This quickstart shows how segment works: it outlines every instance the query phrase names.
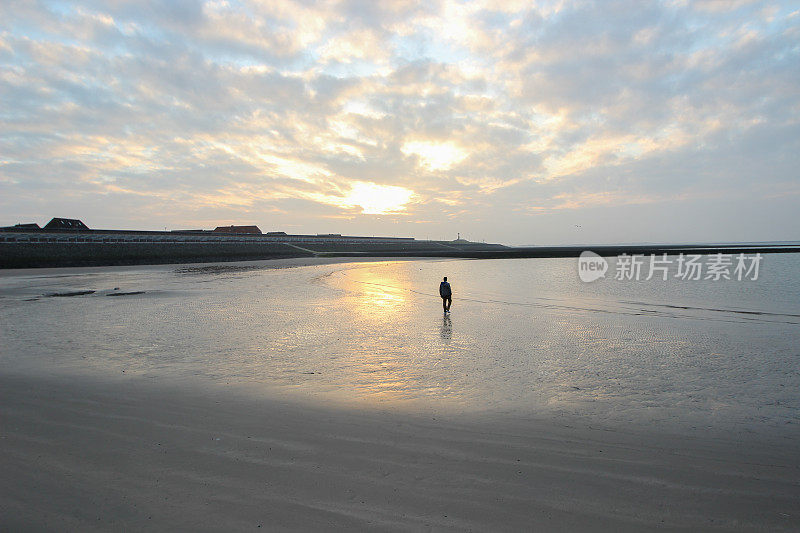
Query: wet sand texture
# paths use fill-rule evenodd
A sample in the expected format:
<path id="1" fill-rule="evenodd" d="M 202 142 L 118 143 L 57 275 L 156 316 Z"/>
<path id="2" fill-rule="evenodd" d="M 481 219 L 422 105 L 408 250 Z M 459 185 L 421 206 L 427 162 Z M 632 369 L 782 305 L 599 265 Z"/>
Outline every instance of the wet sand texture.
<path id="1" fill-rule="evenodd" d="M 470 420 L 303 407 L 274 399 L 243 399 L 225 391 L 165 390 L 138 379 L 113 383 L 4 376 L 0 377 L 0 529 L 68 531 L 117 530 L 324 530 L 643 531 L 650 530 L 791 531 L 800 528 L 799 453 L 794 442 L 754 447 L 724 441 L 627 434 L 524 420 Z"/>

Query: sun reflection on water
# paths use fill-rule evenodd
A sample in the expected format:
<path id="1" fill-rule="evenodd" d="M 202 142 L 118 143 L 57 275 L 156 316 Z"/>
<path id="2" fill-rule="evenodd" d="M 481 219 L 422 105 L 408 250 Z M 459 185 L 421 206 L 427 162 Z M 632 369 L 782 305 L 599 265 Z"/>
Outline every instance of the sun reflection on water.
<path id="1" fill-rule="evenodd" d="M 344 315 L 355 317 L 348 346 L 342 347 L 347 353 L 346 363 L 339 367 L 341 382 L 349 384 L 347 390 L 342 389 L 350 398 L 359 397 L 371 404 L 400 406 L 408 402 L 414 403 L 434 399 L 441 403 L 459 402 L 459 392 L 451 390 L 452 384 L 442 380 L 434 369 L 448 373 L 447 366 L 453 362 L 453 352 L 458 350 L 458 342 L 454 342 L 453 323 L 449 316 L 442 317 L 439 296 L 423 294 L 420 287 L 408 278 L 409 270 L 405 262 L 382 262 L 346 269 L 327 279 L 331 285 L 345 292 L 340 309 Z M 437 278 L 431 291 L 439 287 Z"/>
<path id="2" fill-rule="evenodd" d="M 382 268 L 378 269 L 351 269 L 341 278 L 342 288 L 355 297 L 350 300 L 355 306 L 354 310 L 359 314 L 372 316 L 376 308 L 382 311 L 399 311 L 406 303 L 407 298 L 403 290 L 396 288 L 402 284 L 397 268 Z M 384 264 L 390 267 L 391 263 Z"/>

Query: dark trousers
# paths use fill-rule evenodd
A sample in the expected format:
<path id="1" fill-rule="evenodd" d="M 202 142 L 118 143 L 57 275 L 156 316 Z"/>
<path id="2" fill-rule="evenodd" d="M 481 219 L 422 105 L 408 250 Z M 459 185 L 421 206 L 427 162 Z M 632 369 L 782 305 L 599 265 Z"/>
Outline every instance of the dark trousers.
<path id="1" fill-rule="evenodd" d="M 452 297 L 450 296 L 442 296 L 443 304 L 443 309 L 445 310 L 449 310 L 452 302 Z"/>

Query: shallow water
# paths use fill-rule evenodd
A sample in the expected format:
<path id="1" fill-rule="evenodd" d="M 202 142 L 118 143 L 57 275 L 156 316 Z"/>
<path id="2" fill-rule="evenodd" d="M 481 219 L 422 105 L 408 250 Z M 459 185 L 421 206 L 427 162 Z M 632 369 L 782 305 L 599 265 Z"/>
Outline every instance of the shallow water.
<path id="1" fill-rule="evenodd" d="M 800 434 L 800 266 L 797 254 L 765 255 L 758 280 L 679 280 L 619 281 L 610 276 L 588 284 L 578 280 L 576 259 L 440 260 L 374 262 L 273 269 L 265 262 L 208 265 L 7 271 L 0 274 L 0 369 L 11 372 L 142 376 L 163 380 L 208 380 L 252 391 L 270 390 L 326 402 L 341 401 L 385 409 L 432 409 L 471 413 L 501 412 L 543 417 L 577 418 L 603 424 L 660 427 L 691 432 L 692 428 Z M 452 314 L 444 316 L 436 288 L 445 274 L 455 289 Z"/>

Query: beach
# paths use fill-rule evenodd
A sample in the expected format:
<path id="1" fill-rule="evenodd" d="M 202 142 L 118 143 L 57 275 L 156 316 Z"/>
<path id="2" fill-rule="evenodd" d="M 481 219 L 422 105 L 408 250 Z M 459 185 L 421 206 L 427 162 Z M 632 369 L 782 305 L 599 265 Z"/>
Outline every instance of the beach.
<path id="1" fill-rule="evenodd" d="M 734 285 L 657 286 L 580 285 L 572 262 L 376 261 L 353 264 L 340 260 L 304 259 L 212 265 L 35 270 L 4 273 L 0 281 L 0 526 L 9 531 L 207 530 L 568 531 L 796 531 L 800 526 L 800 445 L 797 438 L 796 312 L 791 297 L 781 293 L 794 263 L 771 261 L 758 291 Z M 454 280 L 453 317 L 443 317 L 435 290 L 443 270 Z"/>
<path id="2" fill-rule="evenodd" d="M 288 530 L 585 531 L 700 530 L 739 531 L 793 531 L 800 525 L 800 462 L 796 441 L 764 443 L 619 432 L 590 427 L 569 427 L 532 419 L 496 418 L 487 420 L 346 410 L 243 397 L 229 391 L 165 388 L 138 380 L 120 380 L 114 383 L 5 376 L 0 377 L 0 412 L 3 422 L 0 437 L 0 514 L 6 530 L 106 531 L 111 530 Z"/>
<path id="3" fill-rule="evenodd" d="M 531 2 L 219 0 L 146 1 L 0 0 L 0 532 L 428 532 L 800 532 L 800 0 L 536 1 Z"/>

